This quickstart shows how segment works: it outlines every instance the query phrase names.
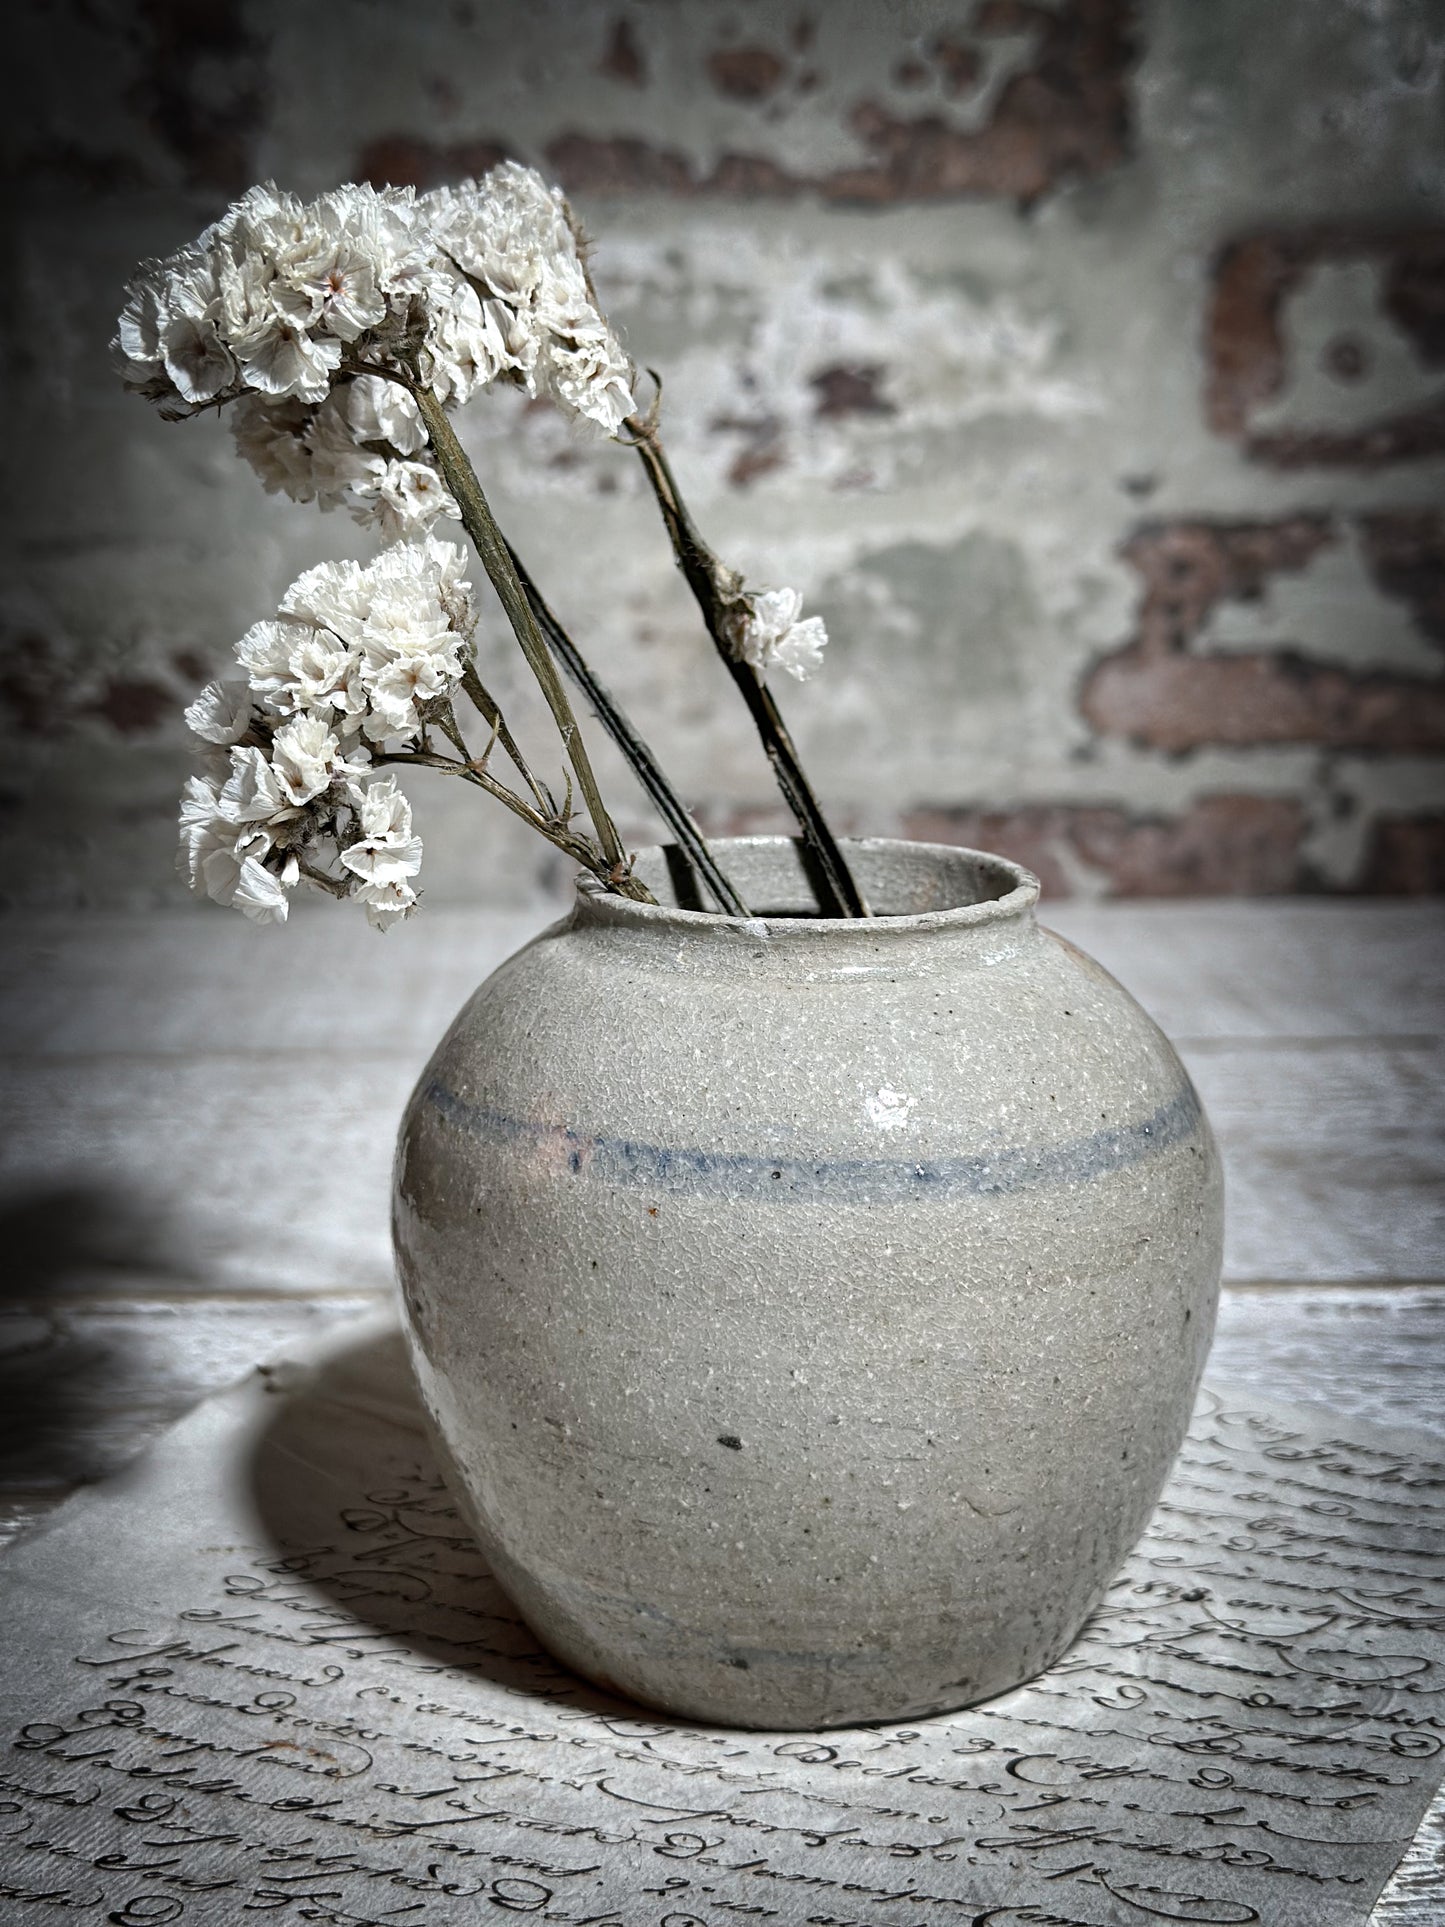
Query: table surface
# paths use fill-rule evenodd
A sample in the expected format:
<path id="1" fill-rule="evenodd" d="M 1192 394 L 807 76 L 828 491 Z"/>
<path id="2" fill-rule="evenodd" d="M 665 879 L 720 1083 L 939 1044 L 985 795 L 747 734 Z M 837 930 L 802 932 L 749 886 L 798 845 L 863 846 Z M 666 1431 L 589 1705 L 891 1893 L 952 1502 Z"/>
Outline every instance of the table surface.
<path id="1" fill-rule="evenodd" d="M 0 1146 L 0 1539 L 12 1535 L 78 1485 L 116 1469 L 190 1405 L 311 1334 L 383 1302 L 391 1287 L 386 1204 L 393 1129 L 410 1086 L 447 1020 L 478 980 L 543 922 L 542 913 L 431 910 L 385 939 L 323 906 L 278 932 L 193 908 L 143 914 L 54 914 L 7 919 L 0 971 L 0 1075 L 9 1127 Z M 1213 1119 L 1226 1161 L 1229 1202 L 1224 1293 L 1210 1373 L 1262 1394 L 1445 1436 L 1445 1258 L 1440 1181 L 1445 1123 L 1445 904 L 1321 902 L 1051 906 L 1043 919 L 1115 971 L 1177 1043 Z M 1445 1917 L 1445 1795 L 1441 1795 L 1372 1918 L 1383 1927 L 1434 1927 Z"/>

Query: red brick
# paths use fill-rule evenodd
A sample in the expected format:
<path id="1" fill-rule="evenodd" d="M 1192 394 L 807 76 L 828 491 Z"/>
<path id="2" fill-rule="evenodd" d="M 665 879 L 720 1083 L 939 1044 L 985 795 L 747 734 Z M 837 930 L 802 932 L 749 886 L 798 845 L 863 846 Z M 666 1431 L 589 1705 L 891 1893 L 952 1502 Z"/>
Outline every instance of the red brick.
<path id="1" fill-rule="evenodd" d="M 1375 582 L 1382 592 L 1406 603 L 1421 634 L 1445 648 L 1445 510 L 1399 509 L 1365 514 L 1357 519 L 1356 526 L 1363 555 Z"/>
<path id="2" fill-rule="evenodd" d="M 817 396 L 815 414 L 822 418 L 835 418 L 850 415 L 894 415 L 898 410 L 880 391 L 887 371 L 879 364 L 832 364 L 809 377 L 809 384 Z"/>
<path id="3" fill-rule="evenodd" d="M 1445 399 L 1388 415 L 1348 431 L 1288 427 L 1257 431 L 1251 424 L 1254 411 L 1283 391 L 1288 377 L 1284 309 L 1288 298 L 1312 269 L 1326 262 L 1368 262 L 1380 267 L 1383 306 L 1428 366 L 1445 366 L 1445 229 L 1378 230 L 1326 226 L 1302 230 L 1280 229 L 1243 237 L 1227 245 L 1216 262 L 1205 332 L 1206 376 L 1204 413 L 1214 431 L 1242 443 L 1249 458 L 1283 470 L 1335 465 L 1370 469 L 1445 452 Z"/>
<path id="4" fill-rule="evenodd" d="M 363 149 L 355 161 L 356 179 L 380 185 L 413 186 L 422 189 L 482 175 L 509 157 L 507 148 L 494 141 L 477 139 L 448 144 L 402 134 L 378 136 Z"/>
<path id="5" fill-rule="evenodd" d="M 977 34 L 1028 32 L 1035 39 L 1032 55 L 1003 85 L 985 126 L 962 130 L 940 113 L 901 117 L 865 97 L 851 111 L 850 124 L 869 154 L 862 164 L 819 173 L 795 172 L 762 155 L 730 149 L 709 172 L 699 171 L 682 151 L 639 137 L 564 133 L 547 144 L 545 162 L 568 191 L 600 195 L 645 193 L 771 198 L 816 194 L 834 202 L 870 204 L 1000 197 L 1029 205 L 1070 180 L 1103 175 L 1127 158 L 1131 142 L 1129 78 L 1135 54 L 1135 0 L 1064 0 L 1060 6 L 990 6 L 969 30 Z M 362 178 L 428 183 L 478 169 L 459 165 L 468 143 L 449 146 L 398 131 L 370 144 L 358 161 Z M 767 48 L 747 47 L 716 50 L 708 62 L 715 84 L 736 99 L 762 100 L 783 83 L 785 62 Z M 965 37 L 936 41 L 931 55 L 942 65 L 946 92 L 967 91 L 977 61 Z M 471 148 L 496 149 L 493 140 L 471 144 Z"/>
<path id="6" fill-rule="evenodd" d="M 944 90 L 951 98 L 967 94 L 977 86 L 983 72 L 983 62 L 978 48 L 963 41 L 946 36 L 939 36 L 932 44 L 930 51 L 932 60 L 943 76 Z M 975 21 L 975 31 L 981 31 Z"/>
<path id="7" fill-rule="evenodd" d="M 1362 893 L 1376 895 L 1420 895 L 1445 893 L 1445 811 L 1411 816 L 1389 816 L 1376 820 L 1353 886 Z"/>
<path id="8" fill-rule="evenodd" d="M 624 17 L 619 17 L 615 23 L 606 49 L 598 65 L 597 71 L 604 76 L 634 87 L 645 86 L 647 78 L 646 63 L 629 21 Z"/>
<path id="9" fill-rule="evenodd" d="M 1354 671 L 1309 660 L 1299 647 L 1212 655 L 1192 653 L 1195 639 L 1218 603 L 1256 599 L 1271 575 L 1303 568 L 1319 550 L 1340 539 L 1334 525 L 1323 516 L 1298 516 L 1272 523 L 1184 522 L 1141 529 L 1123 552 L 1142 577 L 1145 591 L 1133 640 L 1096 663 L 1084 679 L 1079 707 L 1095 729 L 1159 751 L 1180 752 L 1207 746 L 1307 744 L 1325 747 L 1419 752 L 1445 746 L 1445 681 L 1383 670 Z M 1441 573 L 1445 563 L 1445 521 L 1426 511 L 1363 520 L 1365 550 L 1384 592 L 1402 596 L 1434 622 L 1441 620 Z"/>
<path id="10" fill-rule="evenodd" d="M 731 98 L 744 101 L 758 101 L 768 98 L 777 91 L 783 80 L 786 70 L 784 61 L 772 50 L 759 46 L 714 49 L 707 61 L 708 72 L 717 91 Z"/>
<path id="11" fill-rule="evenodd" d="M 678 151 L 658 147 L 640 138 L 603 138 L 573 134 L 554 139 L 545 152 L 550 169 L 566 191 L 604 195 L 659 191 L 684 196 L 695 190 L 690 162 Z"/>
<path id="12" fill-rule="evenodd" d="M 120 734 L 140 734 L 156 728 L 176 713 L 177 701 L 175 691 L 153 680 L 140 678 L 113 678 L 106 684 L 92 705 L 88 706 L 89 712 L 104 719 Z"/>
<path id="13" fill-rule="evenodd" d="M 782 439 L 782 424 L 776 416 L 765 415 L 754 418 L 726 416 L 716 417 L 709 422 L 710 432 L 722 434 L 740 434 L 744 440 L 728 471 L 728 480 L 733 487 L 744 488 L 763 475 L 784 465 L 786 457 Z"/>
<path id="14" fill-rule="evenodd" d="M 1125 817 L 1121 811 L 1082 811 L 1074 833 L 1075 846 L 1083 860 L 1108 878 L 1108 893 L 1115 897 L 1258 896 L 1296 891 L 1301 881 L 1300 847 L 1307 827 L 1304 809 L 1297 799 L 1241 794 L 1221 794 L 1200 799 L 1175 818 Z"/>
<path id="15" fill-rule="evenodd" d="M 918 809 L 905 818 L 905 833 L 923 840 L 948 842 L 995 851 L 1019 861 L 1039 875 L 1045 898 L 1070 896 L 1074 871 L 1090 873 L 1105 895 L 1116 897 L 1258 896 L 1292 892 L 1307 879 L 1300 852 L 1307 825 L 1304 809 L 1296 799 L 1242 794 L 1220 794 L 1199 799 L 1178 815 L 1170 817 L 1133 813 L 1119 806 L 1053 803 L 997 812 L 960 809 Z"/>

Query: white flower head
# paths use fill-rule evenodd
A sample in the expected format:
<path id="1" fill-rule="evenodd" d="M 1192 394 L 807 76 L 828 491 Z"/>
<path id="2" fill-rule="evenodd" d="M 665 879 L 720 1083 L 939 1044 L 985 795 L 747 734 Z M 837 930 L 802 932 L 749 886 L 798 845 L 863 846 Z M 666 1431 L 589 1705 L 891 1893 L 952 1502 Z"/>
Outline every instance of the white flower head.
<path id="1" fill-rule="evenodd" d="M 332 376 L 340 365 L 342 353 L 340 340 L 312 335 L 300 322 L 279 312 L 270 325 L 242 352 L 241 373 L 247 385 L 263 394 L 315 403 L 322 401 L 328 392 Z"/>
<path id="2" fill-rule="evenodd" d="M 260 923 L 281 923 L 286 921 L 289 910 L 289 899 L 284 877 L 265 867 L 256 858 L 248 856 L 240 863 L 231 891 L 230 902 L 251 920 Z"/>
<path id="3" fill-rule="evenodd" d="M 404 312 L 433 248 L 418 222 L 413 194 L 349 184 L 306 204 L 268 184 L 251 190 L 195 241 L 162 261 L 144 263 L 127 291 L 115 341 L 125 379 L 174 414 L 249 392 L 316 405 L 325 399 L 347 346 L 367 339 Z"/>
<path id="4" fill-rule="evenodd" d="M 239 742 L 250 726 L 253 705 L 250 688 L 246 682 L 226 680 L 209 683 L 201 694 L 184 712 L 184 720 L 196 736 L 206 743 L 228 747 Z"/>
<path id="5" fill-rule="evenodd" d="M 284 921 L 289 907 L 286 892 L 296 880 L 298 870 L 293 858 L 276 863 L 272 855 L 272 838 L 265 827 L 240 815 L 215 780 L 200 775 L 189 778 L 182 796 L 178 866 L 191 888 L 262 923 Z"/>
<path id="6" fill-rule="evenodd" d="M 828 639 L 824 623 L 817 617 L 801 618 L 802 597 L 796 590 L 787 588 L 744 594 L 735 602 L 726 624 L 728 636 L 737 654 L 764 675 L 777 668 L 803 681 L 821 666 L 822 653 Z"/>
<path id="7" fill-rule="evenodd" d="M 248 673 L 249 688 L 257 703 L 274 714 L 289 715 L 298 705 L 298 691 L 291 660 L 301 636 L 298 625 L 283 619 L 268 619 L 257 623 L 242 637 L 236 648 L 237 660 Z"/>
<path id="8" fill-rule="evenodd" d="M 423 323 L 419 369 L 438 399 L 453 408 L 498 379 L 512 381 L 614 435 L 632 409 L 633 368 L 591 293 L 578 228 L 563 196 L 531 169 L 509 162 L 478 179 L 425 195 L 349 183 L 306 203 L 267 184 L 252 189 L 196 240 L 163 260 L 143 263 L 126 292 L 114 346 L 124 381 L 176 416 L 209 404 L 258 397 L 274 411 L 284 402 L 315 410 L 338 396 L 350 439 L 367 454 L 408 461 L 421 456 L 426 442 L 414 406 L 395 382 L 355 371 L 356 360 L 393 369 L 417 319 Z M 289 415 L 257 413 L 253 405 L 236 440 L 267 486 L 330 506 L 341 497 L 360 515 L 378 517 L 388 538 L 411 533 L 417 520 L 408 505 L 351 473 L 336 440 L 328 444 L 331 467 L 318 475 L 297 446 L 306 425 Z"/>
<path id="9" fill-rule="evenodd" d="M 425 463 L 395 460 L 386 464 L 374 485 L 374 499 L 383 539 L 392 542 L 413 537 L 425 531 L 439 516 L 458 520 L 460 512 L 454 499 L 434 468 Z M 359 502 L 356 513 L 364 512 L 365 505 Z"/>
<path id="10" fill-rule="evenodd" d="M 340 399 L 353 435 L 360 442 L 385 442 L 401 457 L 416 456 L 426 447 L 426 432 L 415 399 L 396 382 L 377 376 L 361 376 L 343 386 Z"/>
<path id="11" fill-rule="evenodd" d="M 579 230 L 560 190 L 549 187 L 535 170 L 507 161 L 482 178 L 424 195 L 419 206 L 444 257 L 462 271 L 479 298 L 475 307 L 461 298 L 435 302 L 427 345 L 436 367 L 428 371 L 440 398 L 464 400 L 475 386 L 504 374 L 520 381 L 529 393 L 544 393 L 578 417 L 615 434 L 633 408 L 631 364 L 592 296 L 582 258 Z"/>
<path id="12" fill-rule="evenodd" d="M 277 731 L 273 740 L 271 765 L 276 785 L 288 804 L 298 807 L 307 803 L 327 789 L 339 771 L 343 760 L 339 741 L 322 716 L 302 713 Z"/>
<path id="13" fill-rule="evenodd" d="M 392 778 L 371 783 L 359 795 L 356 812 L 360 837 L 342 852 L 341 863 L 364 883 L 379 884 L 402 883 L 419 872 L 422 858 L 422 843 L 413 833 L 410 806 Z"/>
<path id="14" fill-rule="evenodd" d="M 344 729 L 351 719 L 359 717 L 366 703 L 359 679 L 359 658 L 328 630 L 298 624 L 292 632 L 299 635 L 288 661 L 290 687 L 296 709 L 326 714 L 333 727 Z"/>
<path id="15" fill-rule="evenodd" d="M 354 892 L 355 898 L 364 905 L 368 921 L 373 927 L 385 931 L 394 923 L 410 915 L 417 902 L 417 894 L 409 884 L 403 881 L 363 882 Z"/>
<path id="16" fill-rule="evenodd" d="M 261 748 L 251 746 L 231 748 L 231 771 L 220 791 L 217 810 L 223 819 L 236 826 L 269 826 L 284 821 L 291 807 L 291 800 L 283 791 L 279 777 Z"/>
<path id="17" fill-rule="evenodd" d="M 387 465 L 386 456 L 364 447 L 347 413 L 346 387 L 333 391 L 315 412 L 303 436 L 311 461 L 310 482 L 323 507 L 335 507 L 376 486 Z"/>
<path id="18" fill-rule="evenodd" d="M 276 617 L 255 624 L 237 646 L 248 681 L 211 685 L 191 706 L 188 718 L 221 768 L 201 770 L 188 781 L 181 803 L 179 865 L 191 886 L 259 921 L 285 921 L 291 892 L 302 879 L 360 902 L 374 926 L 385 929 L 414 909 L 422 852 L 407 800 L 392 777 L 377 778 L 371 744 L 415 740 L 462 677 L 473 622 L 465 555 L 457 546 L 428 537 L 387 549 L 370 563 L 324 562 L 291 584 Z"/>
<path id="19" fill-rule="evenodd" d="M 284 493 L 300 503 L 315 500 L 317 489 L 313 477 L 313 458 L 304 436 L 315 412 L 304 404 L 291 400 L 277 402 L 253 393 L 241 397 L 232 412 L 231 425 L 237 449 L 256 472 L 268 493 Z"/>

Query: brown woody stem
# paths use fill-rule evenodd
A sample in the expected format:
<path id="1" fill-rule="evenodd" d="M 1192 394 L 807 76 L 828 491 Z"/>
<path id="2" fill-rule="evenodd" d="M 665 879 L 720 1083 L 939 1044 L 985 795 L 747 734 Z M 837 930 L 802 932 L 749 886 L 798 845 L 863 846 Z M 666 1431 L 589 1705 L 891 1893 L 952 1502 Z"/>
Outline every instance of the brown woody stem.
<path id="1" fill-rule="evenodd" d="M 629 764 L 680 847 L 725 914 L 746 919 L 752 913 L 721 868 L 703 836 L 647 745 L 615 698 L 597 676 L 543 598 L 517 555 L 509 549 L 515 571 L 531 604 L 539 626 L 555 656 L 583 694 Z"/>
<path id="2" fill-rule="evenodd" d="M 869 916 L 869 908 L 827 823 L 772 694 L 753 667 L 738 657 L 725 631 L 726 589 L 739 582 L 701 538 L 681 497 L 662 446 L 655 422 L 634 417 L 627 422 L 673 544 L 676 561 L 698 603 L 706 628 L 750 711 L 782 794 L 797 821 L 815 871 L 814 880 L 823 914 L 850 917 Z"/>

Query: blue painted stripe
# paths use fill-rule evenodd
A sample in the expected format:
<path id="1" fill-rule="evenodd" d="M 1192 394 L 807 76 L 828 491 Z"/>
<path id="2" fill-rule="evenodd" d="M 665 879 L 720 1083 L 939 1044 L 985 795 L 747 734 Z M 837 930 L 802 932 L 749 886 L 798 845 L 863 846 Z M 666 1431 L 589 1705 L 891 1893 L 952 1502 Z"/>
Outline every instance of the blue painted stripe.
<path id="1" fill-rule="evenodd" d="M 1145 1120 L 1104 1128 L 1084 1138 L 1054 1145 L 1009 1148 L 932 1161 L 878 1158 L 817 1159 L 662 1147 L 635 1140 L 587 1135 L 564 1126 L 515 1119 L 462 1099 L 433 1077 L 425 1088 L 424 1099 L 450 1126 L 486 1143 L 555 1148 L 560 1166 L 596 1182 L 677 1195 L 707 1194 L 738 1200 L 768 1200 L 780 1203 L 889 1203 L 956 1194 L 989 1196 L 1037 1186 L 1085 1183 L 1140 1162 L 1196 1133 L 1202 1119 L 1197 1097 L 1188 1079 Z"/>

